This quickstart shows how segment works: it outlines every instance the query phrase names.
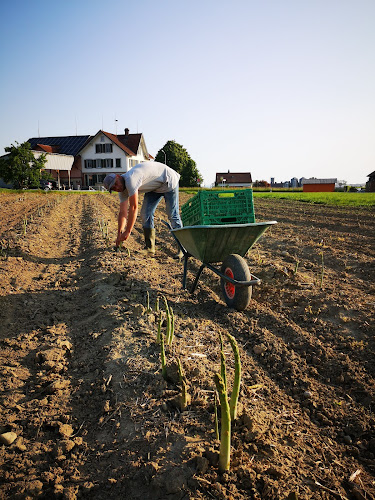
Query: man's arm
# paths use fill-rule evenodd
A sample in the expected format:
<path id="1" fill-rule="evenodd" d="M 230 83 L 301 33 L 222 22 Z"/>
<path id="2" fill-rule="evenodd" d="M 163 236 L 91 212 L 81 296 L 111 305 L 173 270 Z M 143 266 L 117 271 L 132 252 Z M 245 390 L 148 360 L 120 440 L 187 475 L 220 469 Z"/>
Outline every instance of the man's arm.
<path id="1" fill-rule="evenodd" d="M 122 240 L 120 238 L 125 229 L 127 220 L 128 212 L 128 199 L 127 199 L 120 203 L 120 207 L 118 217 L 118 233 L 116 241 L 116 246 L 120 246 L 119 245 Z"/>
<path id="2" fill-rule="evenodd" d="M 118 236 L 118 242 L 127 240 L 134 226 L 136 220 L 138 209 L 138 190 L 134 195 L 130 196 L 127 201 L 126 199 L 127 205 L 126 207 L 127 211 L 127 223 L 126 219 L 121 219 L 124 227 L 126 222 L 126 226 L 125 230 L 122 229 L 121 233 L 119 232 Z M 120 231 L 120 221 L 121 207 L 122 203 L 120 204 L 119 223 L 119 230 Z"/>

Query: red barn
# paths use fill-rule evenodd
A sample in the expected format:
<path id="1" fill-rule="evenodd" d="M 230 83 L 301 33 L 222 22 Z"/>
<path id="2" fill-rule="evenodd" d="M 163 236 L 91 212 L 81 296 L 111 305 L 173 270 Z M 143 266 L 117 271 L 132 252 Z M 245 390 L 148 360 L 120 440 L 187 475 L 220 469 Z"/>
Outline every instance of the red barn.
<path id="1" fill-rule="evenodd" d="M 337 179 L 320 179 L 313 178 L 309 179 L 303 179 L 303 192 L 334 192 Z"/>

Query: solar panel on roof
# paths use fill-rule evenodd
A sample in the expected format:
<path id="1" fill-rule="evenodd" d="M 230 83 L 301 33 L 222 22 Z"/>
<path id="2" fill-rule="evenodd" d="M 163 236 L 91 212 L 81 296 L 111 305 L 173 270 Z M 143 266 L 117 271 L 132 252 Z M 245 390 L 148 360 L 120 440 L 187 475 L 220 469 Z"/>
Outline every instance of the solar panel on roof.
<path id="1" fill-rule="evenodd" d="M 46 137 L 30 138 L 28 141 L 33 149 L 37 144 L 42 144 L 52 146 L 59 146 L 60 148 L 59 153 L 64 154 L 76 156 L 80 150 L 86 142 L 90 137 L 90 135 L 86 135 L 84 136 L 74 136 L 52 137 Z"/>

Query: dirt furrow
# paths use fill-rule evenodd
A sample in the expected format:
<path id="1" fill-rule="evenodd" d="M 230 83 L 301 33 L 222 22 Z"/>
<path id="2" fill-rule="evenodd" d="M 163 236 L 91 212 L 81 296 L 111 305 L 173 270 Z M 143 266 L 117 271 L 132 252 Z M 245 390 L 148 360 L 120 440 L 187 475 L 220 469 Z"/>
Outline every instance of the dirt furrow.
<path id="1" fill-rule="evenodd" d="M 43 213 L 46 208 L 51 206 L 55 203 L 56 195 L 47 196 L 46 194 L 40 193 L 30 194 L 29 192 L 27 195 L 17 194 L 1 196 L 0 207 L 2 213 L 6 213 L 6 217 L 2 217 L 0 220 L 0 237 L 3 238 L 7 237 L 11 231 L 15 231 L 19 233 L 23 232 L 24 227 L 23 226 L 31 221 L 35 217 Z"/>

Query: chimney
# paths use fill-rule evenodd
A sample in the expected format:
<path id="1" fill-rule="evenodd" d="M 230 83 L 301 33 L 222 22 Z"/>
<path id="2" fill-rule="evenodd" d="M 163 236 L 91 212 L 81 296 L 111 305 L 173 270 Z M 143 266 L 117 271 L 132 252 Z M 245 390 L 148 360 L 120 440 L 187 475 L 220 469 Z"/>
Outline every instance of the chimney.
<path id="1" fill-rule="evenodd" d="M 129 128 L 125 128 L 125 130 L 124 131 L 126 136 L 129 135 Z"/>

